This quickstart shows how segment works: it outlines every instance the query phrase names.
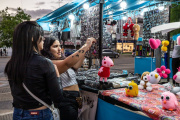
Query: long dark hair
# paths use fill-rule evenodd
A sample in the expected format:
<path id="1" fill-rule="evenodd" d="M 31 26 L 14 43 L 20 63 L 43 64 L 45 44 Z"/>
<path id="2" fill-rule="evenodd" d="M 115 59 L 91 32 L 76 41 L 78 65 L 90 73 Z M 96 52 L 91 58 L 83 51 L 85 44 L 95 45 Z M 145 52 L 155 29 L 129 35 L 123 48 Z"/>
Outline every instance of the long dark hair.
<path id="1" fill-rule="evenodd" d="M 57 39 L 56 38 L 51 36 L 52 37 L 45 37 L 44 43 L 43 50 L 41 50 L 41 54 L 45 57 L 50 59 L 53 60 L 57 59 L 57 57 L 56 59 L 50 51 L 50 48 Z M 58 59 L 62 60 L 66 58 L 65 57 L 63 53 L 61 51 L 61 58 Z"/>
<path id="2" fill-rule="evenodd" d="M 39 54 L 38 45 L 42 40 L 42 35 L 43 37 L 44 33 L 41 26 L 40 26 L 34 21 L 25 21 L 16 26 L 16 27 L 13 34 L 13 41 L 12 54 L 11 58 L 8 62 L 5 68 L 5 74 L 7 74 L 9 80 L 14 80 L 16 84 L 17 83 L 22 83 L 25 78 L 26 71 L 27 65 L 33 54 L 34 48 Z"/>

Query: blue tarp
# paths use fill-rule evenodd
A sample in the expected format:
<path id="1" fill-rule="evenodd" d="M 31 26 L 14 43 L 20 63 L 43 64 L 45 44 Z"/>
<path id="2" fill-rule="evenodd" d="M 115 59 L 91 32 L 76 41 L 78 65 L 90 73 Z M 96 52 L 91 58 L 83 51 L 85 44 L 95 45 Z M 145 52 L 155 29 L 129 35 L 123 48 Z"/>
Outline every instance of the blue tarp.
<path id="1" fill-rule="evenodd" d="M 121 0 L 105 0 L 104 7 L 104 11 L 103 9 L 104 14 L 103 18 L 105 18 L 109 17 L 108 12 L 108 11 L 112 11 L 113 13 L 113 15 L 118 15 L 124 12 L 125 11 L 130 10 L 134 10 L 150 5 L 155 3 L 153 2 L 148 1 L 132 0 L 126 0 L 127 4 L 127 8 L 123 10 L 121 9 L 120 4 Z M 69 12 L 71 12 L 71 10 L 73 10 L 77 8 L 88 1 L 89 0 L 74 0 L 74 1 L 63 6 L 48 14 L 36 21 L 39 22 L 43 22 L 52 21 L 65 14 Z M 99 0 L 94 1 L 96 2 L 91 3 L 91 6 L 93 6 L 97 4 L 98 2 L 99 4 Z"/>
<path id="2" fill-rule="evenodd" d="M 52 21 L 58 17 L 64 14 L 66 14 L 66 13 L 71 11 L 72 10 L 73 10 L 77 8 L 84 3 L 88 1 L 89 0 L 74 0 L 73 2 L 69 3 L 68 3 L 52 12 L 48 14 L 37 20 L 37 22 L 43 22 Z"/>

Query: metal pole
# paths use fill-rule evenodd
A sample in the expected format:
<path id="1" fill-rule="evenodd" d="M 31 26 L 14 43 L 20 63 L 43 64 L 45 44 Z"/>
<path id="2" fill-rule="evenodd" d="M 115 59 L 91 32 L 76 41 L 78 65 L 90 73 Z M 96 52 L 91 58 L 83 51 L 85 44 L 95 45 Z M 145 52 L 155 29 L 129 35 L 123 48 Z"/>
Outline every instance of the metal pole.
<path id="1" fill-rule="evenodd" d="M 100 66 L 102 66 L 102 48 L 103 34 L 103 8 L 104 0 L 101 0 L 100 3 L 100 14 L 99 12 L 100 16 L 99 27 L 99 56 L 100 62 Z"/>
<path id="2" fill-rule="evenodd" d="M 167 68 L 171 69 L 170 68 L 170 55 L 171 43 L 170 36 L 170 32 L 168 32 L 167 36 L 168 34 L 168 40 L 169 42 L 167 54 L 168 55 L 167 60 Z M 171 10 L 171 6 L 169 6 L 169 24 L 170 22 L 170 16 Z M 168 73 L 167 81 L 169 82 L 169 75 Z"/>

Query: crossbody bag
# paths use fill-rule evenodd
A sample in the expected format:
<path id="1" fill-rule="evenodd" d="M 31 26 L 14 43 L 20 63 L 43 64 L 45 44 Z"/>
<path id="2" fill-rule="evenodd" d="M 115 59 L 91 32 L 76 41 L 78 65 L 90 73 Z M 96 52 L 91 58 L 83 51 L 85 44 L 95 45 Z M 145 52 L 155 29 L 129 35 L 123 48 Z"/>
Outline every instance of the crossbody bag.
<path id="1" fill-rule="evenodd" d="M 51 106 L 47 104 L 36 96 L 26 87 L 24 83 L 22 83 L 23 86 L 26 91 L 35 99 L 42 104 L 50 109 L 53 115 L 54 120 L 60 120 L 60 113 L 59 109 L 55 108 L 53 104 Z"/>

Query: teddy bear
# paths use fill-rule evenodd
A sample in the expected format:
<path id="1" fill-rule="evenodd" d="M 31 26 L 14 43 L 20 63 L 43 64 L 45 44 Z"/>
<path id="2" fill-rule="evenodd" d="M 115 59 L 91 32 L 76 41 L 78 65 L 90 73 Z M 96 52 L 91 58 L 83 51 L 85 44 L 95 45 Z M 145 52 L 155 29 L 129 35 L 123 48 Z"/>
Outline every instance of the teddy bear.
<path id="1" fill-rule="evenodd" d="M 138 40 L 139 36 L 140 27 L 137 23 L 133 25 L 134 37 L 135 40 Z"/>

